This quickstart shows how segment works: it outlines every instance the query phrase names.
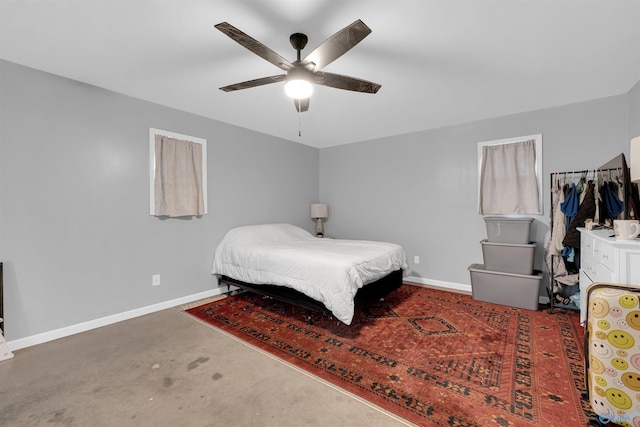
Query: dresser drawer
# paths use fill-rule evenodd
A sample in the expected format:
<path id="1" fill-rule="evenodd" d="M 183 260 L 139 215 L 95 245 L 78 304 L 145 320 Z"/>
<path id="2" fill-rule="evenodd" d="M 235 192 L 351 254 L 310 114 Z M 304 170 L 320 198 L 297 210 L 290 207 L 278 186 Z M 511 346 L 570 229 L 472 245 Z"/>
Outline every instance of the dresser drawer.
<path id="1" fill-rule="evenodd" d="M 625 283 L 632 285 L 640 286 L 640 248 L 637 249 L 624 251 L 621 257 L 621 266 L 620 266 L 622 273 L 626 279 Z"/>
<path id="2" fill-rule="evenodd" d="M 612 272 L 615 268 L 615 248 L 603 242 L 595 241 L 594 244 L 594 260 L 596 263 L 600 263 L 607 267 Z"/>
<path id="3" fill-rule="evenodd" d="M 594 263 L 594 274 L 590 276 L 594 282 L 614 282 L 614 272 L 607 268 L 607 266 L 603 263 Z"/>
<path id="4" fill-rule="evenodd" d="M 595 239 L 590 235 L 585 233 L 581 233 L 581 246 L 580 250 L 581 260 L 581 266 L 588 266 L 592 264 L 594 260 L 594 249 Z"/>
<path id="5" fill-rule="evenodd" d="M 581 257 L 581 270 L 590 282 L 609 282 L 614 278 L 615 260 L 615 249 L 603 242 L 597 240 L 586 234 L 582 234 L 581 239 L 581 247 L 580 251 Z"/>

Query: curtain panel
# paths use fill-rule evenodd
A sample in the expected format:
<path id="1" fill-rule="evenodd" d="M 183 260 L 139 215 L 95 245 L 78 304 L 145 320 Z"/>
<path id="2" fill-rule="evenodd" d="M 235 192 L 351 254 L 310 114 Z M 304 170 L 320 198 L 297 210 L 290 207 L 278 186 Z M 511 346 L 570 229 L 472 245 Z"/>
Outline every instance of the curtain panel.
<path id="1" fill-rule="evenodd" d="M 186 216 L 199 216 L 205 213 L 203 186 L 202 155 L 202 144 L 189 141 L 176 139 L 156 134 L 155 139 L 155 178 L 154 182 L 155 208 L 155 216 L 181 217 Z"/>
<path id="2" fill-rule="evenodd" d="M 480 194 L 480 204 L 479 208 L 481 214 L 540 214 L 538 181 L 536 174 L 536 140 L 526 140 L 524 141 L 482 146 L 482 152 Z"/>

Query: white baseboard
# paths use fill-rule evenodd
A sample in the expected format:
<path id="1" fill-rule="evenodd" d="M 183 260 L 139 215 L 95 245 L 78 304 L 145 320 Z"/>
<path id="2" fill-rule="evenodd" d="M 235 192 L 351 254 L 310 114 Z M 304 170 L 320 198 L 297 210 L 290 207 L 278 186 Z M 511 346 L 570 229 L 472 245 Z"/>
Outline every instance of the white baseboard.
<path id="1" fill-rule="evenodd" d="M 18 339 L 7 342 L 8 347 L 13 351 L 72 335 L 115 323 L 159 311 L 213 296 L 220 295 L 226 291 L 222 288 L 216 288 L 211 290 L 151 305 L 116 314 L 54 330 Z"/>
<path id="2" fill-rule="evenodd" d="M 451 289 L 451 290 L 467 292 L 471 293 L 472 289 L 471 285 L 461 284 L 436 280 L 421 278 L 420 277 L 408 276 L 403 279 L 404 281 L 419 284 L 437 287 L 445 289 Z"/>
<path id="3" fill-rule="evenodd" d="M 13 351 L 72 335 L 137 317 L 191 302 L 210 297 L 220 295 L 226 291 L 221 288 L 216 288 L 211 290 L 171 300 L 113 315 L 42 333 L 6 342 L 9 349 Z M 402 280 L 412 283 L 471 293 L 472 291 L 471 285 L 422 278 L 411 276 L 407 276 Z M 540 296 L 540 303 L 548 303 L 548 297 Z"/>

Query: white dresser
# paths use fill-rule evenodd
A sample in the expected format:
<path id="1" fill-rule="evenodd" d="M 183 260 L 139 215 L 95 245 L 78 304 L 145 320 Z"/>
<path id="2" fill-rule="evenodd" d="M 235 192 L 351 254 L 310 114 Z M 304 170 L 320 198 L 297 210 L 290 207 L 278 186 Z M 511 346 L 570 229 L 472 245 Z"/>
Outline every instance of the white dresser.
<path id="1" fill-rule="evenodd" d="M 586 289 L 592 282 L 607 282 L 640 286 L 640 239 L 628 240 L 617 240 L 613 237 L 613 230 L 594 230 L 590 231 L 583 228 L 579 228 L 581 235 L 580 261 L 581 265 L 579 283 L 581 296 L 580 301 L 581 322 L 585 321 L 587 309 L 587 298 Z"/>

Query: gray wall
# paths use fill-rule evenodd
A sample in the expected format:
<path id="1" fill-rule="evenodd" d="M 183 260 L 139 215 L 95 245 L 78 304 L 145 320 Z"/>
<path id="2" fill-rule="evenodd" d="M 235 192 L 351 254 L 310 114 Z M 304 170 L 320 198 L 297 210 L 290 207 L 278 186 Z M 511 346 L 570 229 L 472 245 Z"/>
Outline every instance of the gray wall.
<path id="1" fill-rule="evenodd" d="M 13 340 L 212 289 L 216 283 L 210 272 L 214 250 L 226 231 L 233 226 L 265 222 L 288 222 L 313 230 L 313 223 L 309 216 L 309 204 L 318 201 L 318 150 L 125 96 L 0 60 L 0 259 L 4 264 L 6 337 Z M 208 191 L 209 213 L 201 218 L 163 220 L 149 216 L 149 177 L 148 132 L 151 127 L 204 138 L 208 141 Z M 161 274 L 161 286 L 151 287 L 151 274 Z"/>
<path id="2" fill-rule="evenodd" d="M 318 150 L 118 94 L 0 60 L 0 260 L 4 262 L 6 335 L 13 340 L 201 292 L 216 286 L 209 270 L 214 251 L 223 234 L 232 226 L 265 222 L 288 222 L 313 230 L 313 224 L 308 215 L 309 204 L 320 200 L 330 204 L 330 217 L 326 225 L 327 234 L 344 238 L 359 238 L 397 242 L 404 246 L 416 277 L 452 283 L 469 284 L 468 265 L 483 261 L 479 241 L 485 237 L 484 220 L 477 213 L 477 142 L 532 134 L 543 133 L 544 189 L 549 190 L 549 172 L 594 168 L 622 152 L 628 156 L 630 137 L 640 134 L 640 82 L 626 95 L 455 126 Z M 148 128 L 153 127 L 208 139 L 209 213 L 201 218 L 161 220 L 148 215 Z M 537 217 L 532 238 L 542 242 L 548 230 L 549 196 L 545 194 L 545 214 Z M 162 286 L 151 287 L 151 274 L 161 274 Z M 539 249 L 536 264 L 542 266 L 542 253 Z M 413 264 L 413 256 L 420 256 L 420 264 Z"/>
<path id="3" fill-rule="evenodd" d="M 544 215 L 536 216 L 531 238 L 543 243 L 549 229 L 549 176 L 551 172 L 596 168 L 622 152 L 629 156 L 628 116 L 629 104 L 627 94 L 592 101 L 393 137 L 323 149 L 320 153 L 320 199 L 330 205 L 330 218 L 326 225 L 327 234 L 345 238 L 361 238 L 390 241 L 400 244 L 405 248 L 412 268 L 412 275 L 423 279 L 466 285 L 471 284 L 467 268 L 473 263 L 482 263 L 481 239 L 486 238 L 486 229 L 482 216 L 477 213 L 477 142 L 543 133 Z M 543 254 L 541 243 L 536 254 L 536 267 L 541 269 Z M 414 264 L 414 256 L 420 256 L 420 264 Z"/>
<path id="4" fill-rule="evenodd" d="M 629 140 L 637 136 L 640 136 L 640 80 L 629 92 Z"/>

